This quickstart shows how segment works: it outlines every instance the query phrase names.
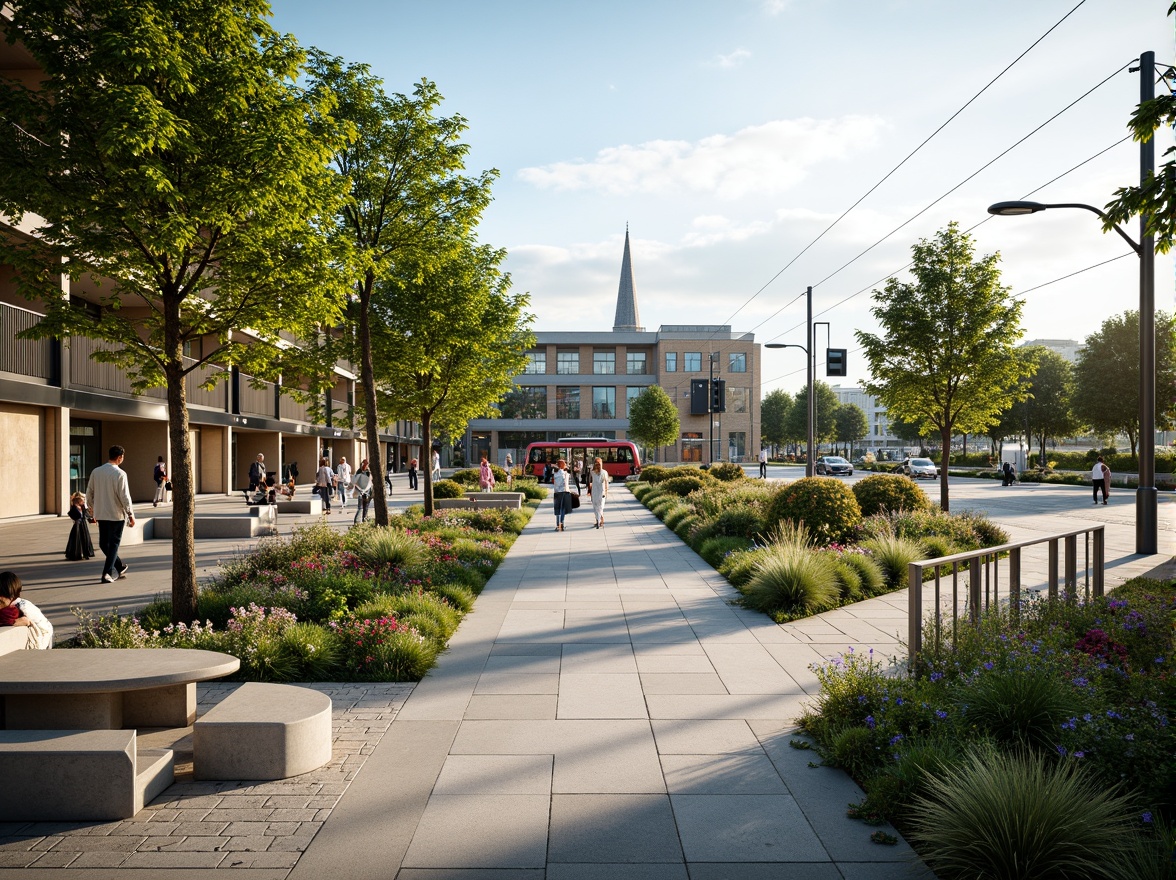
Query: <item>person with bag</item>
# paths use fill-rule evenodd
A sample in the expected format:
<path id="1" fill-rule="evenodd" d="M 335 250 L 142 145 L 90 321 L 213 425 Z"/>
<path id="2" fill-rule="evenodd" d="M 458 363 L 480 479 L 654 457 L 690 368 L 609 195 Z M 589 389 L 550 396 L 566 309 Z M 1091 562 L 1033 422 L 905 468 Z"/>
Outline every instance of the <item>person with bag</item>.
<path id="1" fill-rule="evenodd" d="M 327 457 L 321 457 L 319 466 L 316 475 L 314 491 L 319 495 L 323 502 L 324 514 L 331 514 L 331 496 L 336 476 L 329 466 Z"/>
<path id="2" fill-rule="evenodd" d="M 1093 503 L 1097 505 L 1099 490 L 1101 489 L 1103 497 L 1102 502 L 1105 506 L 1108 502 L 1108 490 L 1110 479 L 1110 471 L 1104 460 L 1103 456 L 1098 456 L 1097 460 L 1091 471 L 1091 478 L 1093 490 Z"/>
<path id="3" fill-rule="evenodd" d="M 604 521 L 603 516 L 605 501 L 607 497 L 609 484 L 611 479 L 609 473 L 603 470 L 603 463 L 601 457 L 595 457 L 589 475 L 588 490 L 591 501 L 595 519 L 595 529 L 603 528 Z"/>
<path id="4" fill-rule="evenodd" d="M 409 460 L 407 472 L 410 490 L 418 490 L 418 471 L 419 463 L 417 458 L 413 458 Z"/>
<path id="5" fill-rule="evenodd" d="M 482 491 L 486 492 L 490 492 L 494 491 L 495 481 L 494 475 L 492 470 L 485 455 L 481 457 L 479 472 L 479 484 Z"/>
<path id="6" fill-rule="evenodd" d="M 566 460 L 560 459 L 555 464 L 555 469 L 552 475 L 553 496 L 556 521 L 556 531 L 563 532 L 565 515 L 571 510 L 572 505 L 570 488 L 571 476 L 567 470 Z"/>
<path id="7" fill-rule="evenodd" d="M 352 470 L 345 457 L 340 457 L 336 471 L 335 486 L 337 490 L 341 509 L 346 509 L 346 501 L 347 493 L 351 486 Z"/>
<path id="8" fill-rule="evenodd" d="M 367 458 L 360 463 L 352 481 L 353 491 L 355 495 L 357 508 L 355 516 L 354 523 L 366 522 L 368 509 L 373 490 L 373 483 Z"/>
<path id="9" fill-rule="evenodd" d="M 154 467 L 153 478 L 157 487 L 153 502 L 153 507 L 158 507 L 159 503 L 166 503 L 166 494 L 171 488 L 167 474 L 164 456 L 160 455 Z"/>

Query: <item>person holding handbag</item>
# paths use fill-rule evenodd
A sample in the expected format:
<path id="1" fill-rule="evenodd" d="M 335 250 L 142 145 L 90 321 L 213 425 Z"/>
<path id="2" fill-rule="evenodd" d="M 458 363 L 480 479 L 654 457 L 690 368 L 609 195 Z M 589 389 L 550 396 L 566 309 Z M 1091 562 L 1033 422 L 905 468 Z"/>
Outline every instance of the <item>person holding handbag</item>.
<path id="1" fill-rule="evenodd" d="M 166 497 L 167 491 L 171 488 L 169 484 L 164 456 L 160 455 L 154 467 L 153 478 L 157 486 L 152 506 L 157 507 L 161 502 L 166 503 Z"/>
<path id="2" fill-rule="evenodd" d="M 319 494 L 322 501 L 325 515 L 331 513 L 331 497 L 335 479 L 335 475 L 329 465 L 327 457 L 321 457 L 319 467 L 317 471 L 314 491 Z"/>
<path id="3" fill-rule="evenodd" d="M 603 463 L 601 457 L 595 457 L 589 474 L 588 491 L 590 496 L 596 524 L 595 529 L 601 529 L 604 523 L 603 516 L 605 502 L 611 477 L 608 473 L 603 470 Z"/>
<path id="4" fill-rule="evenodd" d="M 553 493 L 556 522 L 556 531 L 564 531 L 564 518 L 571 508 L 571 494 L 570 490 L 571 476 L 567 470 L 567 462 L 560 458 L 556 463 L 552 478 Z"/>

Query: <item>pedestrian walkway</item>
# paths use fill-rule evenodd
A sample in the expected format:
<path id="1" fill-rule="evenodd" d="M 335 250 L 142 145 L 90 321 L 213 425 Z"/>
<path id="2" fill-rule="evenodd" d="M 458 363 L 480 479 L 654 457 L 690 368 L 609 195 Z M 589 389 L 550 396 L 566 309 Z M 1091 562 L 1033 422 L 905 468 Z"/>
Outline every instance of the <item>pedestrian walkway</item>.
<path id="1" fill-rule="evenodd" d="M 418 685 L 356 781 L 291 876 L 397 877 L 401 880 L 448 877 L 621 878 L 929 878 L 907 845 L 879 846 L 868 841 L 872 828 L 845 818 L 846 805 L 863 795 L 842 771 L 809 765 L 814 753 L 790 748 L 796 717 L 818 686 L 809 665 L 855 644 L 894 650 L 906 620 L 901 598 L 873 600 L 869 618 L 857 606 L 783 627 L 731 604 L 733 588 L 625 491 L 611 494 L 605 529 L 595 530 L 584 512 L 570 515 L 566 532 L 555 533 L 549 504 L 544 505 L 487 586 L 435 670 Z"/>

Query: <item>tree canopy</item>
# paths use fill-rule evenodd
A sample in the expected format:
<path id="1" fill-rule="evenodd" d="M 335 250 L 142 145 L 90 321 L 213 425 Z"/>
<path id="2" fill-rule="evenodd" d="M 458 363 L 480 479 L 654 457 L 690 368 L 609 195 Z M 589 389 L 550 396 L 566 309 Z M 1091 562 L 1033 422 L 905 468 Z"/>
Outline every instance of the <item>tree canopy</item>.
<path id="1" fill-rule="evenodd" d="M 1029 381 L 1029 396 L 1016 407 L 1023 414 L 1028 433 L 1037 439 L 1041 462 L 1045 462 L 1045 447 L 1049 439 L 1065 438 L 1081 429 L 1081 422 L 1074 413 L 1075 383 L 1073 365 L 1062 355 L 1043 347 L 1034 347 L 1031 357 L 1037 366 Z"/>
<path id="2" fill-rule="evenodd" d="M 1141 441 L 1139 434 L 1139 311 L 1128 311 L 1105 319 L 1099 330 L 1086 338 L 1075 368 L 1076 385 L 1081 390 L 1074 399 L 1074 409 L 1077 416 L 1099 433 L 1127 435 L 1134 456 Z M 1173 361 L 1173 353 L 1176 348 L 1176 322 L 1172 315 L 1157 310 L 1155 318 L 1157 428 L 1169 430 L 1176 416 L 1176 365 Z"/>
<path id="3" fill-rule="evenodd" d="M 628 414 L 629 422 L 627 436 L 645 445 L 656 448 L 673 444 L 678 438 L 680 431 L 680 421 L 678 409 L 667 393 L 659 385 L 650 385 L 631 401 Z"/>
<path id="4" fill-rule="evenodd" d="M 815 414 L 814 437 L 816 443 L 830 442 L 836 439 L 837 430 L 836 413 L 840 403 L 835 392 L 824 382 L 814 381 L 816 408 Z M 787 416 L 786 425 L 786 433 L 789 439 L 801 441 L 807 438 L 808 388 L 802 388 L 796 395 Z M 815 449 L 812 454 L 815 459 L 816 453 Z"/>
<path id="5" fill-rule="evenodd" d="M 930 239 L 922 239 L 912 247 L 911 282 L 891 278 L 882 291 L 873 291 L 875 306 L 870 310 L 881 326 L 881 333 L 855 332 L 864 350 L 872 378 L 864 386 L 885 404 L 891 419 L 899 418 L 939 431 L 941 439 L 941 508 L 949 509 L 948 468 L 952 433 L 984 433 L 1011 398 L 1023 397 L 1024 361 L 1011 355 L 1015 343 L 1023 333 L 1020 324 L 1023 302 L 1009 296 L 1008 288 L 1001 286 L 997 254 L 973 260 L 973 240 L 953 222 Z"/>
<path id="6" fill-rule="evenodd" d="M 789 413 L 793 405 L 792 396 L 782 389 L 775 389 L 767 394 L 763 399 L 761 405 L 761 432 L 763 440 L 774 447 L 782 446 L 789 438 L 787 432 L 787 424 Z"/>
<path id="7" fill-rule="evenodd" d="M 836 431 L 836 440 L 840 443 L 848 444 L 852 451 L 852 444 L 866 437 L 869 431 L 869 423 L 865 413 L 860 406 L 852 403 L 843 403 L 835 411 L 834 415 Z"/>
<path id="8" fill-rule="evenodd" d="M 338 320 L 342 299 L 334 270 L 339 260 L 320 232 L 338 199 L 338 181 L 327 165 L 343 134 L 332 122 L 332 96 L 307 94 L 299 85 L 306 57 L 294 40 L 271 29 L 263 0 L 221 4 L 184 0 L 96 1 L 40 0 L 16 5 L 6 31 L 35 57 L 45 73 L 34 85 L 6 78 L 0 85 L 0 114 L 6 133 L 0 140 L 0 211 L 35 226 L 31 238 L 0 240 L 0 255 L 15 266 L 18 290 L 41 303 L 47 315 L 28 335 L 39 337 L 87 336 L 108 344 L 93 357 L 123 369 L 137 391 L 166 384 L 174 490 L 172 608 L 176 620 L 192 620 L 196 612 L 193 471 L 184 380 L 196 370 L 206 385 L 221 380 L 231 364 L 256 377 L 303 372 L 279 331 L 309 336 Z M 61 276 L 98 308 L 81 308 L 62 295 Z"/>

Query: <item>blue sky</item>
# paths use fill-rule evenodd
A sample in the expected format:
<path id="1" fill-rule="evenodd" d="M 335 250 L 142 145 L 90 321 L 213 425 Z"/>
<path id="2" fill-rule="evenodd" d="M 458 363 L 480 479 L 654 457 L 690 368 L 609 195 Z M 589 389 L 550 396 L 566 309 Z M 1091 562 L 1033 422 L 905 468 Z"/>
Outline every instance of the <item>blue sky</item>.
<path id="1" fill-rule="evenodd" d="M 728 0 L 724 3 L 647 0 L 596 3 L 362 0 L 275 0 L 274 25 L 302 42 L 371 66 L 390 92 L 408 92 L 421 77 L 435 81 L 446 100 L 442 112 L 467 117 L 470 169 L 496 168 L 501 173 L 479 237 L 510 252 L 508 264 L 516 288 L 531 293 L 536 330 L 611 329 L 626 222 L 630 227 L 636 288 L 643 325 L 728 323 L 761 341 L 803 343 L 803 299 L 784 307 L 812 283 L 818 320 L 829 320 L 834 347 L 856 348 L 854 329 L 875 330 L 868 293 L 909 261 L 910 246 L 956 219 L 965 229 L 984 220 L 989 202 L 1021 197 L 1119 141 L 1139 93 L 1139 74 L 1117 70 L 1150 48 L 1160 64 L 1176 61 L 1168 0 L 1088 0 L 801 257 L 805 247 L 996 75 L 1077 5 L 1079 0 L 891 0 Z M 978 253 L 1001 252 L 1004 283 L 1024 293 L 1026 338 L 1084 338 L 1108 315 L 1138 306 L 1138 261 L 1117 236 L 1102 234 L 1096 217 L 1081 211 L 1054 211 L 1025 218 L 994 218 L 973 230 Z M 1127 140 L 1032 196 L 1039 201 L 1107 203 L 1116 188 L 1138 180 L 1138 147 Z M 763 388 L 797 389 L 805 379 L 801 352 L 764 351 Z M 1108 76 L 1108 82 L 919 217 L 911 218 Z M 1174 304 L 1173 261 L 1165 256 L 1157 261 L 1157 304 L 1170 312 Z M 1130 256 L 1066 280 L 1027 290 L 1125 253 Z M 843 269 L 844 265 L 908 219 L 910 223 Z M 862 378 L 862 358 L 850 354 L 850 381 Z M 1156 153 L 1173 143 L 1165 132 Z"/>

